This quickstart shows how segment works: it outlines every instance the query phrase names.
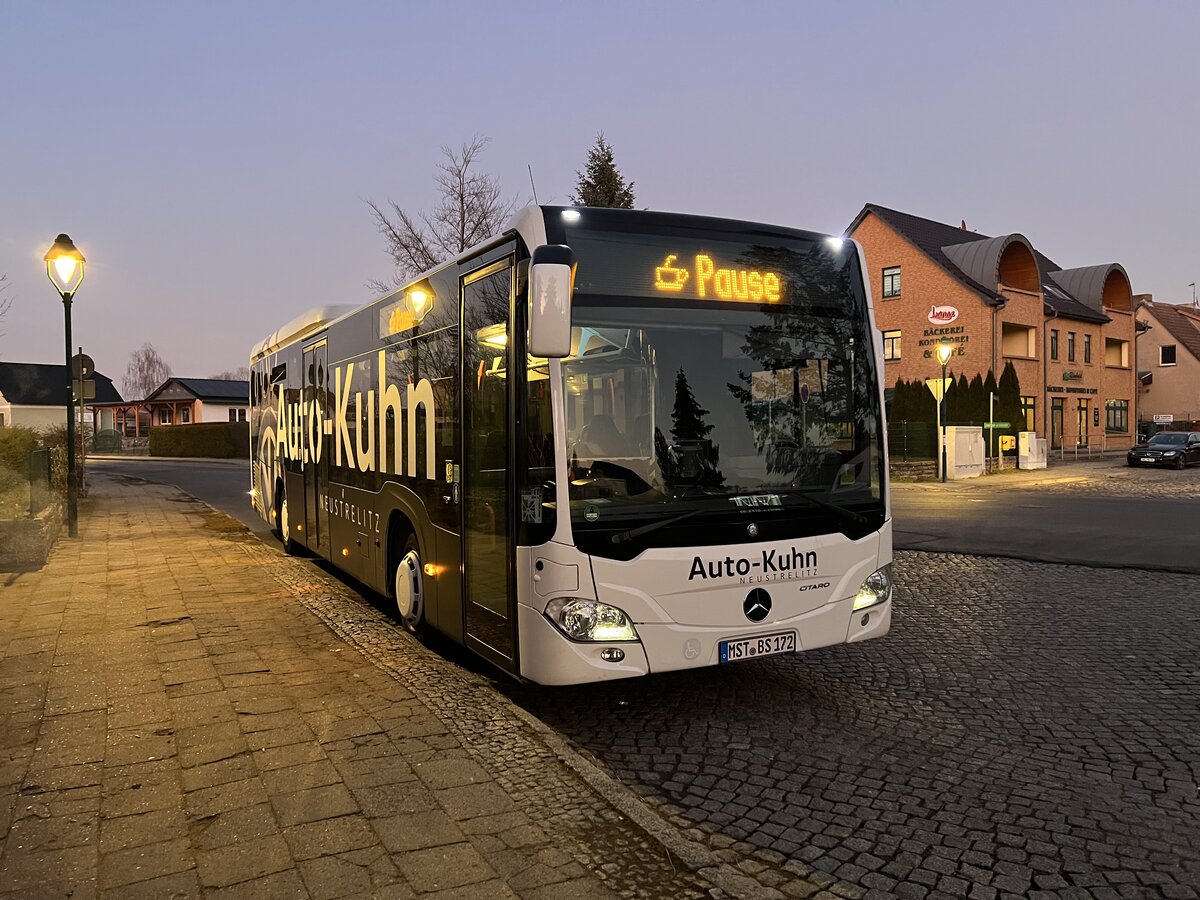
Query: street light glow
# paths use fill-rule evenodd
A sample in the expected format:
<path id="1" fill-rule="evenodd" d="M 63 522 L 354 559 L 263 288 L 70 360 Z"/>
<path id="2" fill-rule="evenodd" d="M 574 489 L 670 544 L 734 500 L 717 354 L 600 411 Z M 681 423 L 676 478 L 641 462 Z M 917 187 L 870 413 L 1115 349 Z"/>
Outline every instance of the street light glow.
<path id="1" fill-rule="evenodd" d="M 51 248 L 45 254 L 44 259 L 47 264 L 47 272 L 50 279 L 64 299 L 77 291 L 84 277 L 84 266 L 85 260 L 82 254 L 75 246 L 67 234 L 59 234 Z"/>
<path id="2" fill-rule="evenodd" d="M 943 367 L 947 364 L 953 352 L 953 348 L 951 344 L 947 342 L 939 342 L 936 353 L 939 362 Z"/>

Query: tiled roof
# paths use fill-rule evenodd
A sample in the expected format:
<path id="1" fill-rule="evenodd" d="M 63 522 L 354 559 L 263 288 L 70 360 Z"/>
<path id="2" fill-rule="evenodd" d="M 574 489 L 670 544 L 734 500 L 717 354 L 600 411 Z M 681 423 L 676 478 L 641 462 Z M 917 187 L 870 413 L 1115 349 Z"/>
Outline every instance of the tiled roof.
<path id="1" fill-rule="evenodd" d="M 8 402 L 17 405 L 44 406 L 67 406 L 69 400 L 66 382 L 66 365 L 27 363 L 0 362 L 0 392 Z M 108 377 L 96 371 L 92 377 L 96 386 L 96 397 L 87 403 L 120 402 L 122 398 Z"/>
<path id="2" fill-rule="evenodd" d="M 232 380 L 189 378 L 173 378 L 172 380 L 196 396 L 199 400 L 214 402 L 225 401 L 236 402 L 240 401 L 248 403 L 249 391 L 249 382 L 245 380 Z"/>
<path id="3" fill-rule="evenodd" d="M 970 276 L 944 251 L 948 247 L 961 247 L 957 255 L 962 258 L 961 246 L 971 241 L 994 241 L 993 237 L 894 210 L 874 204 L 866 204 L 847 231 L 851 233 L 867 213 L 873 213 L 911 242 L 946 271 L 983 298 L 985 302 L 994 305 L 1004 302 L 1003 296 Z M 1049 276 L 1051 272 L 1061 271 L 1061 267 L 1034 248 L 1046 306 L 1060 316 L 1084 321 L 1107 322 L 1109 318 L 1083 304 Z"/>
<path id="4" fill-rule="evenodd" d="M 1182 344 L 1193 357 L 1200 361 L 1200 314 L 1173 304 L 1157 303 L 1147 303 L 1146 308 L 1180 344 Z"/>

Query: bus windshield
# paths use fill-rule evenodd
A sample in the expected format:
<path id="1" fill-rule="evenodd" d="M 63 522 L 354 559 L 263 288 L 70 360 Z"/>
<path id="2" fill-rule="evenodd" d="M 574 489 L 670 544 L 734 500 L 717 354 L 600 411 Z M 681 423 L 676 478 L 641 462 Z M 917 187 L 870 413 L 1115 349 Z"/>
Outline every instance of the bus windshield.
<path id="1" fill-rule="evenodd" d="M 877 375 L 856 253 L 837 253 L 819 241 L 793 242 L 793 246 L 727 247 L 714 241 L 682 261 L 659 255 L 692 283 L 708 274 L 708 260 L 732 259 L 724 285 L 711 276 L 703 302 L 680 302 L 678 290 L 665 297 L 609 296 L 586 292 L 587 246 L 584 240 L 573 320 L 572 353 L 563 362 L 572 525 L 580 547 L 603 556 L 630 558 L 645 547 L 744 541 L 749 522 L 766 537 L 788 537 L 839 531 L 858 537 L 883 524 L 882 422 Z M 758 299 L 738 297 L 755 291 L 755 280 L 738 275 L 757 274 Z M 718 285 L 731 297 L 710 296 Z"/>

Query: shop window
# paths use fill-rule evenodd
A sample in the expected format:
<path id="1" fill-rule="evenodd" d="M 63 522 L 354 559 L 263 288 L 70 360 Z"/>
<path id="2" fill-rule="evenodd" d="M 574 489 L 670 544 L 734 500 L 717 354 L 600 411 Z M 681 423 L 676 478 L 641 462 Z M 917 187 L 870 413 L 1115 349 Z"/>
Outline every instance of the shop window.
<path id="1" fill-rule="evenodd" d="M 882 298 L 892 298 L 899 297 L 901 293 L 901 268 L 897 266 L 893 267 L 884 268 L 882 272 Z"/>
<path id="2" fill-rule="evenodd" d="M 1024 416 L 1025 426 L 1026 431 L 1035 431 L 1036 405 L 1036 396 L 1023 395 L 1020 397 L 1021 405 L 1021 409 Z"/>
<path id="3" fill-rule="evenodd" d="M 1050 332 L 1050 360 L 1058 360 L 1059 356 L 1059 331 L 1053 328 Z"/>
<path id="4" fill-rule="evenodd" d="M 1068 332 L 1067 337 L 1067 362 L 1074 362 L 1076 354 L 1076 332 Z"/>
<path id="5" fill-rule="evenodd" d="M 901 338 L 902 332 L 899 330 L 883 331 L 883 353 L 885 361 L 893 361 L 901 359 Z"/>
<path id="6" fill-rule="evenodd" d="M 1089 334 L 1083 334 L 1083 360 L 1085 364 L 1090 364 L 1092 361 L 1092 336 Z"/>
<path id="7" fill-rule="evenodd" d="M 1176 345 L 1164 345 L 1160 347 L 1160 365 L 1165 366 L 1172 365 L 1176 365 L 1177 359 L 1177 349 Z"/>
<path id="8" fill-rule="evenodd" d="M 1107 400 L 1106 405 L 1106 433 L 1115 434 L 1126 434 L 1129 430 L 1129 400 Z"/>

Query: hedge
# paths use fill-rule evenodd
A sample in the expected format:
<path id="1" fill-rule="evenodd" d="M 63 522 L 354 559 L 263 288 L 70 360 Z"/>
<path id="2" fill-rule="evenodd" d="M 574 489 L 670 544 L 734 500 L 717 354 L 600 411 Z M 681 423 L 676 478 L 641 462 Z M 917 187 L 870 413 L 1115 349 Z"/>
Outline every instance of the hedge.
<path id="1" fill-rule="evenodd" d="M 227 423 L 221 422 L 152 427 L 148 443 L 150 456 L 176 457 L 249 458 L 249 423 Z"/>

